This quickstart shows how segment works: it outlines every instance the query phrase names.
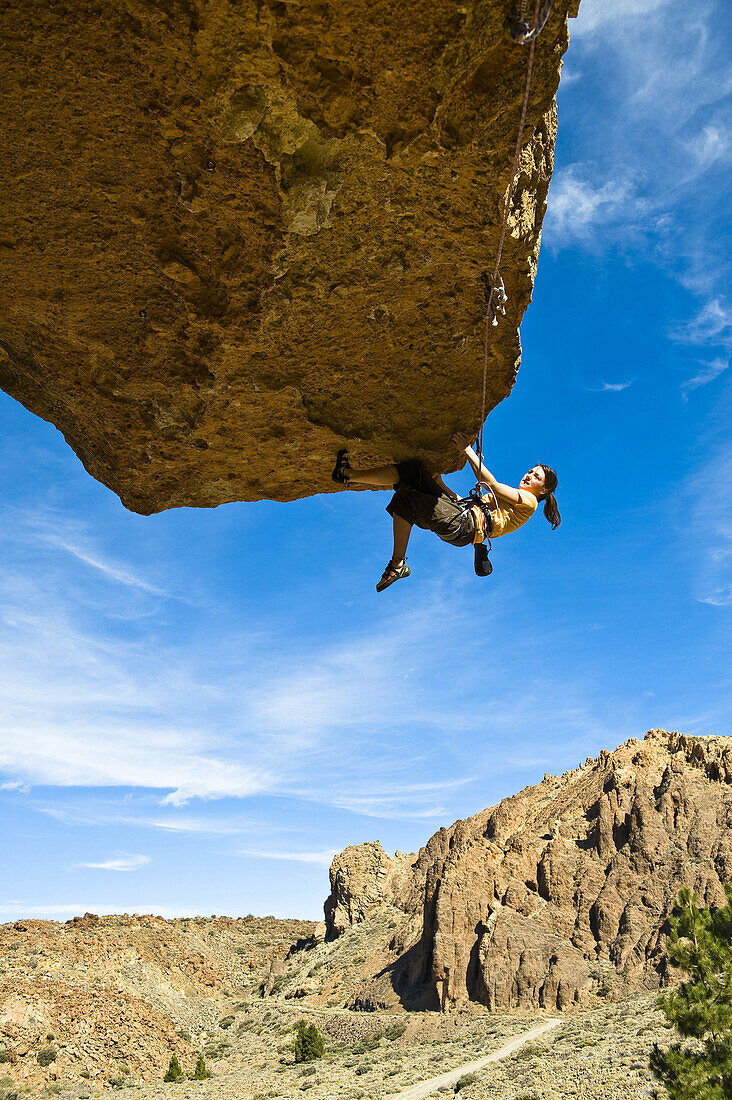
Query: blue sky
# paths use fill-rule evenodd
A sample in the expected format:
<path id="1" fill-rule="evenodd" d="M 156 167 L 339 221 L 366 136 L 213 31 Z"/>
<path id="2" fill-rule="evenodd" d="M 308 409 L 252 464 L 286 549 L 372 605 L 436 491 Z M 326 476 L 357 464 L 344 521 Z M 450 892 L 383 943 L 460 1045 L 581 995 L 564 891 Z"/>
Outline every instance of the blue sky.
<path id="1" fill-rule="evenodd" d="M 413 576 L 377 597 L 373 588 L 391 551 L 386 493 L 333 494 L 285 505 L 266 502 L 142 517 L 126 512 L 113 494 L 89 478 L 58 432 L 1 394 L 0 663 L 0 828 L 14 835 L 0 897 L 0 921 L 23 916 L 66 918 L 83 911 L 321 916 L 330 858 L 345 845 L 378 838 L 387 850 L 416 850 L 439 827 L 657 725 L 697 734 L 729 733 L 732 692 L 729 663 L 732 566 L 729 175 L 732 156 L 730 31 L 722 3 L 681 4 L 681 0 L 583 0 L 559 89 L 560 135 L 535 295 L 522 329 L 524 359 L 514 393 L 488 419 L 485 456 L 499 478 L 514 482 L 538 460 L 557 468 L 563 526 L 554 534 L 540 515 L 517 535 L 496 542 L 492 578 L 475 579 L 470 555 L 417 531 L 409 550 Z M 466 492 L 472 480 L 463 472 L 451 484 Z"/>

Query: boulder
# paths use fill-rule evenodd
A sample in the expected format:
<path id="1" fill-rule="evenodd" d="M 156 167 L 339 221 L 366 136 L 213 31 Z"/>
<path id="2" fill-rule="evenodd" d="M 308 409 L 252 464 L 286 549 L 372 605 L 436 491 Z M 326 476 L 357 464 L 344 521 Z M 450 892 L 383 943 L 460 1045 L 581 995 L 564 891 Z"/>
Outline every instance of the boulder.
<path id="1" fill-rule="evenodd" d="M 346 444 L 359 464 L 383 463 L 418 455 L 443 471 L 458 466 L 450 438 L 455 428 L 476 429 L 480 418 L 484 303 L 480 275 L 494 263 L 522 103 L 528 52 L 507 35 L 509 0 L 412 0 L 408 19 L 394 0 L 241 0 L 108 0 L 47 0 L 41 5 L 8 0 L 0 12 L 2 98 L 0 120 L 9 150 L 0 170 L 4 214 L 0 232 L 0 386 L 34 412 L 57 426 L 90 473 L 117 493 L 127 507 L 142 513 L 237 500 L 290 499 L 334 489 L 329 476 L 336 449 Z M 557 0 L 539 43 L 502 270 L 509 298 L 506 318 L 490 333 L 487 410 L 511 392 L 520 360 L 519 325 L 532 293 L 556 133 L 555 96 L 575 0 Z"/>

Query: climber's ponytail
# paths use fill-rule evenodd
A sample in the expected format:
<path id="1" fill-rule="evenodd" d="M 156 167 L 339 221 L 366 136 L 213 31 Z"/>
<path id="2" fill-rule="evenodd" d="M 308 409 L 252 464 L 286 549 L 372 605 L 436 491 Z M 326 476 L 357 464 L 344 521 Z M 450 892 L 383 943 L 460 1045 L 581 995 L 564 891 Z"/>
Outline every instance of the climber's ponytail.
<path id="1" fill-rule="evenodd" d="M 546 491 L 538 499 L 544 502 L 544 515 L 554 530 L 561 525 L 561 517 L 554 494 L 558 484 L 558 479 L 554 470 L 548 466 L 543 464 L 539 464 L 545 475 L 545 483 Z"/>

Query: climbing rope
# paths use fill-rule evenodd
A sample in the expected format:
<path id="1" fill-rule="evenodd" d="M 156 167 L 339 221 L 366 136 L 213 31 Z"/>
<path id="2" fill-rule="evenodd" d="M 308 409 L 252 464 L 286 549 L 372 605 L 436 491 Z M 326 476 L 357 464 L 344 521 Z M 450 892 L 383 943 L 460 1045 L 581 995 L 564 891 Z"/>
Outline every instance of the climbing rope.
<path id="1" fill-rule="evenodd" d="M 529 51 L 525 89 L 516 144 L 513 159 L 509 188 L 505 206 L 494 270 L 490 282 L 485 271 L 482 276 L 486 306 L 484 333 L 484 353 L 481 416 L 479 436 L 479 469 L 483 459 L 483 439 L 487 386 L 488 356 L 490 329 L 498 324 L 498 311 L 505 315 L 507 298 L 500 272 L 500 267 L 510 211 L 514 193 L 522 140 L 527 112 L 533 69 L 536 40 L 544 27 L 552 7 L 553 0 L 536 0 L 533 23 L 530 29 L 525 19 L 527 0 L 523 0 L 519 17 L 510 24 L 509 33 L 513 41 L 521 45 L 529 43 Z"/>

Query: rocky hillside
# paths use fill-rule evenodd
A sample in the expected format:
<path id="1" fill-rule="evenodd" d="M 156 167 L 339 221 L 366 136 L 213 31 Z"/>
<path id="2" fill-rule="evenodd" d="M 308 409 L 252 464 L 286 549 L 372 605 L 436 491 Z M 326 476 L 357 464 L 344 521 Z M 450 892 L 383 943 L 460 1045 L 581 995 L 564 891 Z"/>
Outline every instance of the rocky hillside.
<path id="1" fill-rule="evenodd" d="M 514 1007 L 565 1008 L 660 985 L 666 977 L 663 927 L 672 902 L 683 884 L 694 888 L 706 906 L 724 903 L 723 882 L 732 880 L 732 738 L 694 738 L 654 729 L 640 742 L 634 739 L 559 777 L 551 776 L 471 818 L 437 832 L 417 855 L 389 858 L 378 843 L 349 848 L 332 862 L 330 896 L 325 906 L 329 939 L 360 921 L 375 922 L 380 912 L 390 915 L 392 930 L 383 939 L 380 966 L 351 992 L 352 1005 L 382 1007 L 418 996 L 435 1007 L 476 1001 L 492 1009 Z"/>
<path id="2" fill-rule="evenodd" d="M 228 1019 L 234 999 L 259 994 L 275 960 L 284 958 L 293 944 L 310 942 L 321 926 L 308 922 L 266 919 L 197 918 L 169 920 L 153 916 L 87 916 L 64 923 L 31 919 L 0 926 L 0 1062 L 14 1082 L 34 1088 L 50 1080 L 84 1080 L 102 1084 L 130 1075 L 138 1080 L 160 1081 L 174 1051 L 187 1064 L 217 1031 L 220 1021 Z"/>
<path id="3" fill-rule="evenodd" d="M 286 500 L 334 488 L 329 477 L 334 449 L 348 442 L 357 462 L 389 461 L 420 453 L 444 469 L 456 467 L 450 437 L 456 426 L 476 426 L 480 411 L 483 297 L 479 277 L 495 254 L 522 101 L 527 50 L 511 42 L 505 27 L 516 6 L 509 0 L 411 0 L 408 19 L 396 0 L 242 0 L 111 0 L 103 5 L 89 0 L 9 0 L 0 7 L 0 124 L 11 152 L 0 170 L 0 386 L 60 429 L 90 472 L 139 512 L 267 497 Z M 555 98 L 575 0 L 557 0 L 537 47 L 535 74 L 503 266 L 509 314 L 493 335 L 488 386 L 489 410 L 511 391 L 520 357 L 518 328 L 532 292 L 556 132 Z"/>

